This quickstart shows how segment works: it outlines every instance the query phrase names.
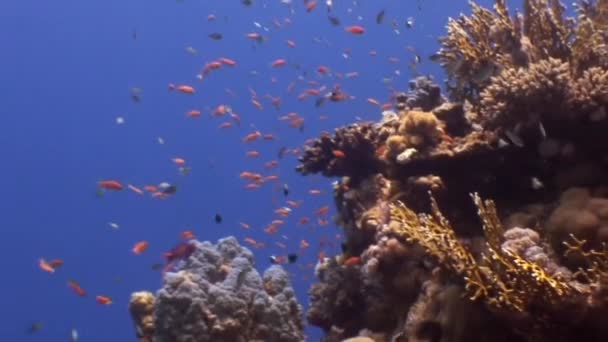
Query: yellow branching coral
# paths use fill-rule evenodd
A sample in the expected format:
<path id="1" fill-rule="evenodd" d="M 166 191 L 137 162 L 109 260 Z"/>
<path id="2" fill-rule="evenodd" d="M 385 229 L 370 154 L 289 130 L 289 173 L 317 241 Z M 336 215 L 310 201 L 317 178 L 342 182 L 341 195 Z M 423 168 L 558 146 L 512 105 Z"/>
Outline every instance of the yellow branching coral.
<path id="1" fill-rule="evenodd" d="M 389 227 L 397 234 L 404 237 L 409 241 L 420 245 L 443 266 L 461 276 L 466 283 L 465 287 L 471 300 L 482 299 L 492 308 L 518 312 L 528 312 L 536 303 L 540 306 L 558 303 L 574 293 L 575 289 L 562 279 L 549 275 L 544 269 L 514 253 L 501 247 L 503 240 L 503 230 L 492 200 L 483 201 L 476 195 L 472 195 L 482 221 L 487 244 L 487 251 L 479 261 L 472 254 L 457 238 L 447 219 L 440 213 L 436 201 L 432 200 L 432 214 L 417 214 L 399 202 L 391 205 L 392 222 Z"/>
<path id="2" fill-rule="evenodd" d="M 596 66 L 606 68 L 608 67 L 608 37 L 605 35 L 608 30 L 608 0 L 598 0 L 593 4 L 585 0 L 578 5 L 578 10 L 577 25 L 575 33 L 575 38 L 572 44 L 574 67 L 578 70 L 585 70 L 592 66 Z"/>
<path id="3" fill-rule="evenodd" d="M 494 0 L 494 12 L 471 2 L 472 12 L 470 16 L 461 15 L 458 19 L 450 19 L 447 26 L 447 35 L 439 39 L 442 47 L 434 57 L 447 70 L 453 97 L 464 97 L 470 100 L 476 98 L 478 92 L 490 83 L 490 77 L 506 69 L 515 69 L 552 58 L 569 63 L 570 71 L 578 77 L 591 66 L 608 67 L 608 37 L 605 33 L 608 28 L 608 0 L 582 1 L 577 8 L 578 15 L 576 19 L 565 16 L 565 7 L 557 0 L 523 0 L 523 13 L 509 14 L 505 0 Z"/>
<path id="4" fill-rule="evenodd" d="M 587 241 L 578 238 L 574 235 L 570 233 L 571 242 L 566 241 L 564 244 L 567 249 L 565 253 L 566 256 L 573 254 L 577 254 L 583 257 L 587 263 L 587 269 L 580 268 L 578 272 L 574 275 L 582 277 L 585 283 L 591 284 L 600 282 L 602 277 L 606 276 L 608 273 L 608 247 L 603 243 L 602 250 L 598 251 L 592 249 L 588 250 L 584 248 Z"/>

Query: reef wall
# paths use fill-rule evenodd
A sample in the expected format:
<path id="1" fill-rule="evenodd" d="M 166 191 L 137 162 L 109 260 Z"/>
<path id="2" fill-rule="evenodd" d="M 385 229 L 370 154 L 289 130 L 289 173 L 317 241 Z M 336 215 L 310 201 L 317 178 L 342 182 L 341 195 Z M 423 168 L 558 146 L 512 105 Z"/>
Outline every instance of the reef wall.
<path id="1" fill-rule="evenodd" d="M 449 20 L 441 49 L 432 57 L 448 72 L 445 97 L 430 78 L 420 77 L 410 83 L 411 91 L 394 95 L 396 109 L 384 112 L 379 122 L 356 123 L 324 134 L 306 147 L 297 170 L 303 174 L 318 173 L 339 179 L 333 188 L 339 223 L 346 233 L 342 256 L 327 258 L 317 265 L 318 282 L 311 287 L 308 321 L 326 331 L 325 342 L 355 338 L 370 341 L 604 341 L 608 335 L 608 171 L 608 0 L 583 1 L 576 4 L 576 16 L 572 19 L 558 0 L 524 0 L 521 13 L 509 13 L 506 1 L 495 0 L 493 11 L 472 3 L 472 14 Z"/>

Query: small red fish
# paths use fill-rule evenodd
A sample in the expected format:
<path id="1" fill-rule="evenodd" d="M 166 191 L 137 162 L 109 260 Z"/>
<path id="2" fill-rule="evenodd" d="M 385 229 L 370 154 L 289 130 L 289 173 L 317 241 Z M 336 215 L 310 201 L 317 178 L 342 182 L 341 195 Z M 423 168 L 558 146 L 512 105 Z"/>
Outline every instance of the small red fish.
<path id="1" fill-rule="evenodd" d="M 287 63 L 288 62 L 284 59 L 276 59 L 271 63 L 271 67 L 278 67 L 285 66 Z"/>
<path id="2" fill-rule="evenodd" d="M 119 191 L 123 189 L 124 187 L 119 181 L 113 180 L 103 180 L 98 182 L 99 187 L 103 189 L 110 190 Z"/>
<path id="3" fill-rule="evenodd" d="M 78 284 L 75 281 L 69 280 L 67 283 L 70 288 L 79 296 L 82 297 L 86 296 L 86 293 L 84 289 Z"/>
<path id="4" fill-rule="evenodd" d="M 194 233 L 190 230 L 185 230 L 180 233 L 180 237 L 185 240 L 188 240 L 195 239 L 195 237 Z"/>
<path id="5" fill-rule="evenodd" d="M 191 110 L 187 112 L 187 116 L 190 117 L 200 117 L 201 115 L 201 111 L 199 110 Z"/>
<path id="6" fill-rule="evenodd" d="M 340 150 L 333 150 L 332 153 L 336 158 L 345 158 L 346 156 L 344 152 Z"/>
<path id="7" fill-rule="evenodd" d="M 100 304 L 104 305 L 108 305 L 112 304 L 112 299 L 107 296 L 102 295 L 98 295 L 97 297 L 96 295 L 96 301 Z"/>
<path id="8" fill-rule="evenodd" d="M 217 60 L 220 62 L 225 65 L 230 66 L 234 66 L 238 63 L 236 61 L 228 58 L 222 57 L 221 57 Z"/>
<path id="9" fill-rule="evenodd" d="M 177 260 L 182 260 L 186 259 L 192 255 L 197 248 L 192 244 L 187 242 L 183 242 L 164 254 L 164 258 L 170 263 Z"/>
<path id="10" fill-rule="evenodd" d="M 195 89 L 191 86 L 187 85 L 179 85 L 169 84 L 169 90 L 176 90 L 182 93 L 187 94 L 193 94 L 195 93 Z"/>
<path id="11" fill-rule="evenodd" d="M 343 262 L 343 265 L 348 266 L 358 265 L 361 264 L 361 260 L 360 257 L 359 257 L 354 256 L 347 259 Z"/>
<path id="12" fill-rule="evenodd" d="M 54 273 L 55 272 L 55 268 L 48 262 L 45 259 L 41 258 L 39 260 L 39 267 L 43 270 L 50 273 Z"/>
<path id="13" fill-rule="evenodd" d="M 349 26 L 345 27 L 345 31 L 346 31 L 353 34 L 360 35 L 364 33 L 365 33 L 365 31 L 364 27 L 357 25 L 352 25 L 354 26 Z"/>
<path id="14" fill-rule="evenodd" d="M 132 250 L 134 254 L 141 254 L 147 250 L 149 246 L 149 243 L 146 241 L 140 241 L 135 244 Z"/>

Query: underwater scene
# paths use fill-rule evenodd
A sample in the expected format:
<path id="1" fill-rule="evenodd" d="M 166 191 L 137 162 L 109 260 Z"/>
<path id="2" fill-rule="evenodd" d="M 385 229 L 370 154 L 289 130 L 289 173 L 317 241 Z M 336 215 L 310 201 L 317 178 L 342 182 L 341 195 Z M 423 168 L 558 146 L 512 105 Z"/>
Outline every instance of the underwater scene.
<path id="1" fill-rule="evenodd" d="M 0 341 L 101 342 L 445 342 L 608 341 L 608 0 L 475 0 L 137 0 L 75 1 L 4 0 L 0 4 L 1 79 L 2 233 L 0 241 L 3 269 Z"/>

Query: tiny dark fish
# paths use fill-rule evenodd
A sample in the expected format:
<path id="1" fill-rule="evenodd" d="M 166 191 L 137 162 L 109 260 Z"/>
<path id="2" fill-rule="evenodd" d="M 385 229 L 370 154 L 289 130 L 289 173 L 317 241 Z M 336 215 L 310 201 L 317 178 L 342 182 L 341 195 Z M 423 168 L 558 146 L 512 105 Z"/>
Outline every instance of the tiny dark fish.
<path id="1" fill-rule="evenodd" d="M 132 31 L 132 35 L 131 35 L 133 40 L 137 40 L 138 35 L 137 30 L 133 29 Z"/>
<path id="2" fill-rule="evenodd" d="M 278 158 L 281 159 L 287 154 L 287 149 L 288 151 L 287 147 L 284 146 L 280 148 L 278 154 Z"/>
<path id="3" fill-rule="evenodd" d="M 41 322 L 34 322 L 26 331 L 26 333 L 31 334 L 35 333 L 41 330 L 44 326 L 45 325 Z"/>
<path id="4" fill-rule="evenodd" d="M 315 103 L 315 107 L 319 108 L 320 107 L 325 103 L 325 99 L 324 97 L 320 97 L 316 99 Z"/>
<path id="5" fill-rule="evenodd" d="M 105 193 L 104 189 L 100 188 L 96 190 L 95 195 L 98 198 L 103 198 L 105 194 Z"/>
<path id="6" fill-rule="evenodd" d="M 154 271 L 158 271 L 160 270 L 165 266 L 161 263 L 156 263 L 152 265 L 151 268 Z"/>
<path id="7" fill-rule="evenodd" d="M 294 253 L 290 254 L 288 254 L 288 262 L 291 264 L 295 263 L 296 261 L 297 263 L 298 255 Z"/>
<path id="8" fill-rule="evenodd" d="M 435 61 L 436 62 L 441 60 L 441 56 L 438 54 L 434 54 L 428 57 L 431 61 Z"/>
<path id="9" fill-rule="evenodd" d="M 220 33 L 216 32 L 209 34 L 209 37 L 214 40 L 221 40 L 223 37 L 224 36 Z"/>
<path id="10" fill-rule="evenodd" d="M 131 89 L 131 98 L 133 102 L 138 103 L 141 101 L 141 89 L 135 87 Z"/>
<path id="11" fill-rule="evenodd" d="M 223 217 L 219 214 L 215 214 L 215 215 L 214 219 L 217 224 L 219 224 L 223 221 Z"/>
<path id="12" fill-rule="evenodd" d="M 385 15 L 385 11 L 383 8 L 376 16 L 376 23 L 378 24 L 382 24 L 384 20 Z"/>
<path id="13" fill-rule="evenodd" d="M 178 170 L 179 174 L 183 176 L 189 175 L 191 172 L 191 167 L 185 166 L 181 167 L 179 167 Z"/>
<path id="14" fill-rule="evenodd" d="M 245 280 L 247 275 L 251 270 L 251 269 L 249 266 L 248 268 L 241 270 L 237 277 L 236 288 L 236 290 L 240 289 L 240 288 L 243 284 Z"/>
<path id="15" fill-rule="evenodd" d="M 284 184 L 283 187 L 283 192 L 284 196 L 288 196 L 289 194 L 289 188 L 287 184 Z"/>
<path id="16" fill-rule="evenodd" d="M 253 3 L 253 1 L 251 0 L 242 0 L 241 3 L 246 6 L 251 6 Z"/>
<path id="17" fill-rule="evenodd" d="M 177 189 L 177 187 L 166 182 L 163 182 L 158 185 L 158 189 L 162 194 L 169 195 L 176 193 Z"/>
<path id="18" fill-rule="evenodd" d="M 341 245 L 341 249 L 342 253 L 345 253 L 347 250 L 347 244 L 344 242 L 342 242 Z"/>
<path id="19" fill-rule="evenodd" d="M 339 18 L 334 16 L 328 16 L 328 18 L 330 22 L 333 26 L 339 26 L 341 23 Z"/>

